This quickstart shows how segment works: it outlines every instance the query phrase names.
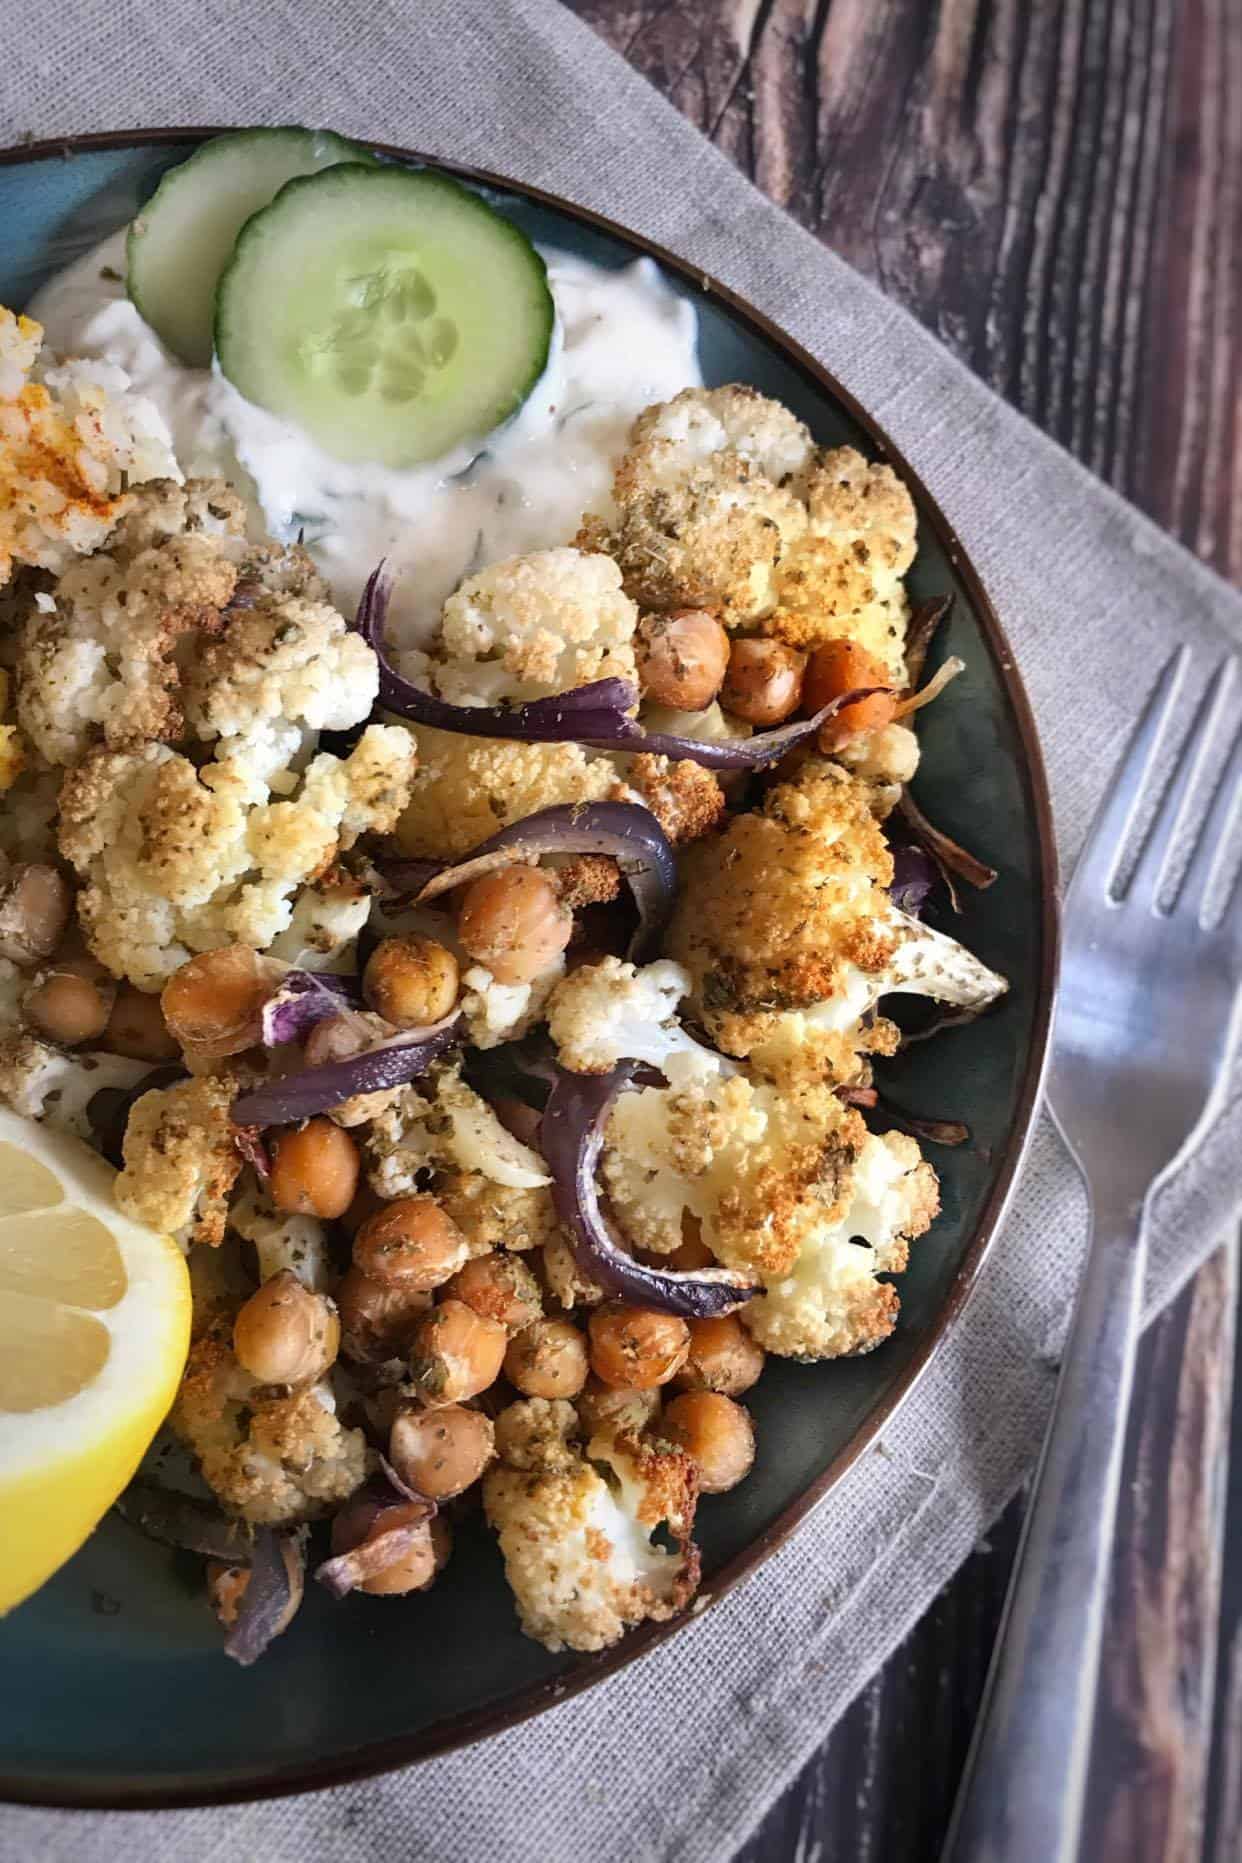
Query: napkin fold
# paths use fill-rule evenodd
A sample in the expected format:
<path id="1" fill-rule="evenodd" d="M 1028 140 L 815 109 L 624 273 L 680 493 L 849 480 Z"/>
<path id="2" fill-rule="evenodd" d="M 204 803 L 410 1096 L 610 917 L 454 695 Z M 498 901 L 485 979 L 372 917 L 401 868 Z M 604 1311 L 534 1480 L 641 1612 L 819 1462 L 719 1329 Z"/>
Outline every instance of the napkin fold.
<path id="1" fill-rule="evenodd" d="M 1203 671 L 1242 641 L 1242 600 L 987 390 L 917 324 L 764 199 L 687 122 L 554 0 L 406 0 L 82 0 L 70 7 L 31 8 L 6 39 L 0 141 L 148 125 L 312 122 L 509 174 L 596 209 L 671 248 L 740 292 L 834 371 L 889 433 L 932 489 L 980 572 L 1014 646 L 1043 737 L 1063 862 L 1068 872 L 1149 686 L 1178 640 L 1194 644 Z M 216 1811 L 100 1815 L 8 1810 L 0 1824 L 0 1858 L 92 1863 L 159 1855 L 162 1863 L 331 1863 L 375 1855 L 463 1863 L 502 1853 L 510 1863 L 657 1859 L 717 1863 L 743 1840 L 863 1684 L 905 1636 L 1022 1479 L 1042 1433 L 1085 1239 L 1085 1198 L 1053 1132 L 1042 1123 L 977 1293 L 879 1444 L 765 1568 L 661 1648 L 587 1694 L 486 1743 L 395 1776 L 309 1797 Z M 1148 1292 L 1149 1312 L 1165 1304 L 1226 1232 L 1242 1149 L 1242 1072 L 1236 1066 L 1220 1118 L 1158 1204 Z"/>

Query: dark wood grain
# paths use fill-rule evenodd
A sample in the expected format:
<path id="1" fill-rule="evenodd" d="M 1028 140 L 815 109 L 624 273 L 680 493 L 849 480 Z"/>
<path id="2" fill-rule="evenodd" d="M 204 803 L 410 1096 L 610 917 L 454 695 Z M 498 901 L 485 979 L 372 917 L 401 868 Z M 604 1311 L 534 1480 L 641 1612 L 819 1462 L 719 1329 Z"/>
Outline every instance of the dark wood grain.
<path id="1" fill-rule="evenodd" d="M 813 0 L 572 0 L 585 17 L 784 207 L 916 315 L 985 380 L 1226 576 L 1242 580 L 1242 7 L 1234 0 Z"/>
<path id="2" fill-rule="evenodd" d="M 1233 0 L 634 0 L 568 0 L 776 201 L 904 305 L 986 381 L 1223 575 L 1242 582 L 1242 5 Z M 1242 1385 L 1229 1400 L 1237 1290 L 1236 1248 L 1218 1254 L 1148 1333 L 1141 1348 L 1094 1746 L 1085 1855 L 1092 1863 L 1235 1863 L 1242 1857 L 1242 1479 L 1225 1486 L 1231 1432 L 1234 1470 L 1242 1470 Z M 770 1814 L 736 1863 L 932 1863 L 944 1834 L 981 1692 L 1022 1517 L 1020 1497 Z M 1211 1551 L 1225 1509 L 1229 1553 L 1222 1573 Z"/>

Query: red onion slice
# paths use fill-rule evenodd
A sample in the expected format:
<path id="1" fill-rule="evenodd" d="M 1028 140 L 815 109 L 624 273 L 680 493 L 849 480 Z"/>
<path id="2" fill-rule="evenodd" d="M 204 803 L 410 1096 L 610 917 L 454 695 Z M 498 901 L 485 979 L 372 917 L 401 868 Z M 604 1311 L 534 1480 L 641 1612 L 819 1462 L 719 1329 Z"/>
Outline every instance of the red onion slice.
<path id="1" fill-rule="evenodd" d="M 608 1292 L 636 1304 L 692 1318 L 715 1318 L 737 1309 L 761 1290 L 739 1272 L 721 1268 L 681 1272 L 656 1269 L 631 1258 L 614 1242 L 600 1206 L 596 1176 L 609 1111 L 619 1092 L 659 1082 L 661 1077 L 644 1063 L 624 1061 L 605 1075 L 580 1075 L 561 1068 L 543 1114 L 540 1141 L 542 1154 L 553 1177 L 552 1194 L 558 1216 L 571 1235 L 576 1262 L 585 1275 Z"/>
<path id="2" fill-rule="evenodd" d="M 300 1123 L 358 1094 L 385 1091 L 421 1076 L 436 1058 L 460 1039 L 460 1016 L 456 1010 L 450 1017 L 428 1027 L 401 1032 L 350 1058 L 299 1071 L 268 1081 L 238 1098 L 231 1111 L 236 1125 L 261 1127 Z"/>
<path id="3" fill-rule="evenodd" d="M 614 858 L 631 891 L 639 914 L 639 924 L 627 955 L 636 961 L 656 945 L 672 912 L 677 882 L 676 860 L 670 842 L 653 814 L 644 806 L 629 802 L 605 802 L 553 805 L 503 829 L 480 844 L 464 861 L 441 868 L 423 884 L 416 897 L 422 904 L 489 871 L 528 858 L 557 853 L 598 853 Z"/>
<path id="4" fill-rule="evenodd" d="M 303 1599 L 305 1565 L 302 1533 L 258 1529 L 250 1565 L 250 1577 L 241 1598 L 236 1617 L 224 1640 L 224 1653 L 243 1666 L 251 1666 L 287 1627 Z"/>
<path id="5" fill-rule="evenodd" d="M 419 688 L 400 674 L 386 657 L 383 643 L 384 623 L 392 586 L 382 560 L 368 579 L 353 624 L 376 655 L 380 673 L 378 704 L 408 720 L 452 732 L 535 742 L 570 741 L 595 750 L 655 754 L 725 770 L 757 770 L 778 759 L 843 709 L 888 687 L 864 688 L 835 697 L 811 716 L 741 739 L 713 742 L 646 730 L 627 714 L 639 702 L 638 690 L 629 680 L 606 678 L 556 695 L 516 705 L 473 707 L 452 705 Z"/>

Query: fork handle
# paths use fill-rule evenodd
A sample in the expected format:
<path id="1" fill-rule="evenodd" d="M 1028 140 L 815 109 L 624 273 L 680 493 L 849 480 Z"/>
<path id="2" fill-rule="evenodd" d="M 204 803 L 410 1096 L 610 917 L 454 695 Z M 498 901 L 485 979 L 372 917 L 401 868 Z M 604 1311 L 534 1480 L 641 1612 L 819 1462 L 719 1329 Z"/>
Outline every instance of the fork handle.
<path id="1" fill-rule="evenodd" d="M 1093 1230 L 1047 1432 L 979 1714 L 941 1863 L 1073 1863 L 1078 1854 L 1113 1536 L 1147 1251 L 1145 1205 L 1093 1196 Z"/>

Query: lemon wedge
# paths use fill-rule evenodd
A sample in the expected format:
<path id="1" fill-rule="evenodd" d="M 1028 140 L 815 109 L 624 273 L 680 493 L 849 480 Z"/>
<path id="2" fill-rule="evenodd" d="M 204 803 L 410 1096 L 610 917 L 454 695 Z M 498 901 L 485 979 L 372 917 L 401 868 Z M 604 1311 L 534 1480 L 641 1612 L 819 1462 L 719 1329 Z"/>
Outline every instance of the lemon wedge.
<path id="1" fill-rule="evenodd" d="M 113 1204 L 113 1170 L 84 1145 L 0 1109 L 0 1543 L 0 1615 L 25 1599 L 75 1552 L 126 1485 L 173 1401 L 188 1349 L 191 1299 L 186 1263 L 172 1240 L 126 1218 Z"/>

